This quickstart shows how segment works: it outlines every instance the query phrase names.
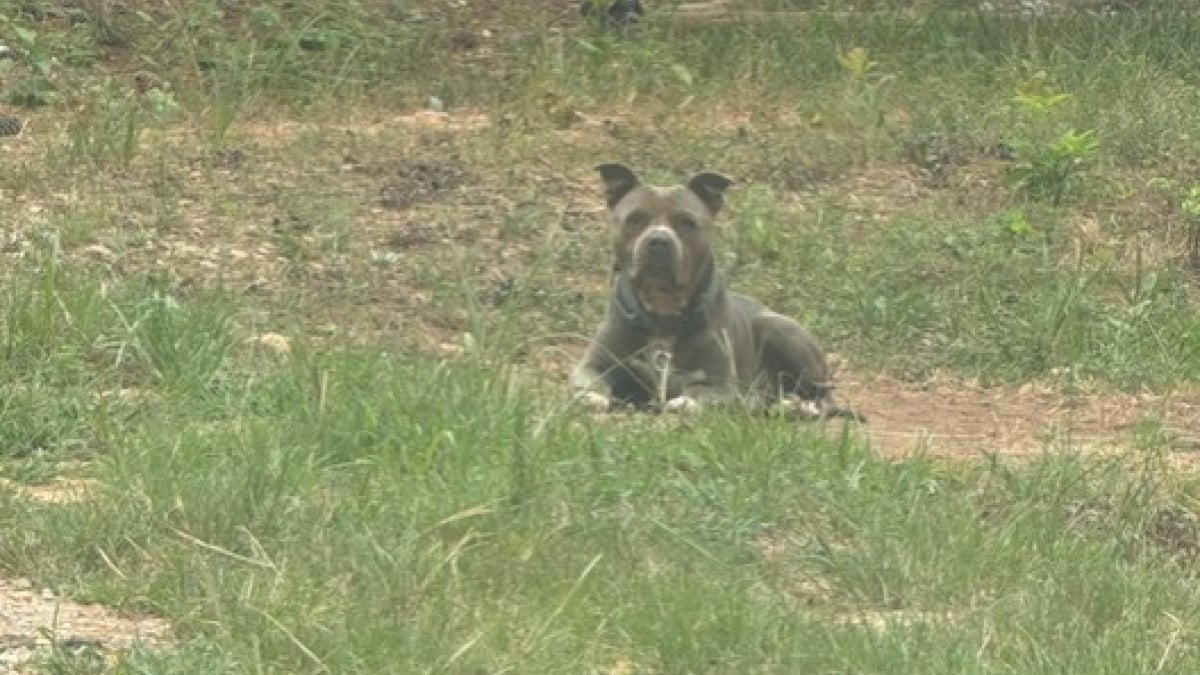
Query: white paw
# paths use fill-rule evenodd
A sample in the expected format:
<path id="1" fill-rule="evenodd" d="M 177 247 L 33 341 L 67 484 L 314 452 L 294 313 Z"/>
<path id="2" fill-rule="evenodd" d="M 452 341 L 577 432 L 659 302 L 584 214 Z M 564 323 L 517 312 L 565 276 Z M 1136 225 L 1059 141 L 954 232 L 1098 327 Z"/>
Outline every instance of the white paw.
<path id="1" fill-rule="evenodd" d="M 797 398 L 792 400 L 791 404 L 793 412 L 799 419 L 818 419 L 823 416 L 820 408 L 815 401 Z"/>
<path id="2" fill-rule="evenodd" d="M 608 396 L 599 392 L 589 390 L 581 393 L 577 396 L 576 400 L 586 407 L 595 412 L 607 412 L 610 408 L 611 403 Z"/>
<path id="3" fill-rule="evenodd" d="M 666 412 L 673 413 L 691 414 L 698 413 L 701 408 L 700 403 L 696 400 L 689 396 L 681 395 L 668 400 L 665 405 Z"/>

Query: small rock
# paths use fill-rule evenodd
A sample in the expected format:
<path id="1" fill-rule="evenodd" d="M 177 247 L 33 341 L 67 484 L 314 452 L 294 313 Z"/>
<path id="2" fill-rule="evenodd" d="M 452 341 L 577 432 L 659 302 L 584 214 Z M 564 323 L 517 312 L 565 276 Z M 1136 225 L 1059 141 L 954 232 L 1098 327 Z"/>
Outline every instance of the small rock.
<path id="1" fill-rule="evenodd" d="M 461 356 L 465 350 L 462 345 L 450 342 L 443 342 L 438 344 L 438 350 L 443 356 L 452 357 Z"/>
<path id="2" fill-rule="evenodd" d="M 0 115 L 0 136 L 19 136 L 25 130 L 25 122 L 16 118 Z"/>
<path id="3" fill-rule="evenodd" d="M 93 244 L 81 248 L 79 252 L 84 255 L 110 261 L 115 257 L 111 250 L 104 246 L 99 244 Z"/>
<path id="4" fill-rule="evenodd" d="M 290 354 L 290 341 L 283 335 L 276 333 L 265 333 L 249 338 L 247 341 L 258 347 L 261 347 L 273 353 L 274 355 L 282 357 Z"/>
<path id="5" fill-rule="evenodd" d="M 153 89 L 164 89 L 163 82 L 158 76 L 151 72 L 144 70 L 139 70 L 133 74 L 132 82 L 135 90 L 140 94 L 144 94 Z"/>
<path id="6" fill-rule="evenodd" d="M 430 96 L 427 103 L 427 108 L 434 112 L 444 112 L 445 108 L 444 102 L 438 96 Z"/>

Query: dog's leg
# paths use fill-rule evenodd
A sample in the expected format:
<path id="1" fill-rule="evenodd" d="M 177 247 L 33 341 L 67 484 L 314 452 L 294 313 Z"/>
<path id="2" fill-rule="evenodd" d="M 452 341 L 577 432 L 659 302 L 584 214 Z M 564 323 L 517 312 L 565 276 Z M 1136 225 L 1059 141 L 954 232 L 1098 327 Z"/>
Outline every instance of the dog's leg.
<path id="1" fill-rule="evenodd" d="M 580 361 L 569 376 L 568 383 L 578 401 L 597 411 L 606 411 L 623 402 L 638 404 L 648 403 L 652 399 L 653 381 L 647 368 L 641 367 L 632 357 L 645 347 L 646 338 L 611 316 L 604 320 Z"/>
<path id="2" fill-rule="evenodd" d="M 738 400 L 737 392 L 731 387 L 723 386 L 693 385 L 684 390 L 684 392 L 667 400 L 664 408 L 666 412 L 681 413 L 697 413 L 710 408 L 728 405 Z"/>
<path id="3" fill-rule="evenodd" d="M 739 392 L 737 344 L 748 340 L 748 335 L 733 334 L 723 328 L 719 330 L 709 330 L 694 336 L 679 345 L 679 358 L 676 364 L 674 379 L 678 393 L 666 401 L 664 408 L 667 412 L 694 413 L 710 408 L 748 402 Z"/>
<path id="4" fill-rule="evenodd" d="M 594 355 L 589 355 L 575 367 L 569 378 L 569 384 L 574 393 L 575 400 L 596 412 L 606 412 L 611 408 L 613 401 L 611 386 L 600 364 L 601 360 Z"/>
<path id="5" fill-rule="evenodd" d="M 836 417 L 865 421 L 865 417 L 855 411 L 839 406 L 834 395 L 830 372 L 826 359 L 815 339 L 797 322 L 792 319 L 766 309 L 755 321 L 755 330 L 761 344 L 764 386 L 770 387 L 769 397 L 789 405 L 791 414 L 802 419 L 824 419 Z"/>

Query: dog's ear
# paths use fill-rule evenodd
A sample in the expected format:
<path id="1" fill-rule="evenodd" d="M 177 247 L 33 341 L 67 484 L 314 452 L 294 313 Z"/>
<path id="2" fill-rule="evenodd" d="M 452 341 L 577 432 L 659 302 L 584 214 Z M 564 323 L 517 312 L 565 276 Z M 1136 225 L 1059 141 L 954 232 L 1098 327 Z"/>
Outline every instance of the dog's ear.
<path id="1" fill-rule="evenodd" d="M 724 203 L 723 193 L 733 184 L 732 180 L 722 174 L 711 172 L 704 172 L 694 176 L 689 180 L 687 187 L 698 196 L 714 215 L 721 209 Z"/>
<path id="2" fill-rule="evenodd" d="M 595 166 L 596 170 L 600 173 L 605 186 L 608 208 L 613 207 L 632 190 L 640 184 L 640 179 L 629 167 L 618 163 L 608 163 Z"/>

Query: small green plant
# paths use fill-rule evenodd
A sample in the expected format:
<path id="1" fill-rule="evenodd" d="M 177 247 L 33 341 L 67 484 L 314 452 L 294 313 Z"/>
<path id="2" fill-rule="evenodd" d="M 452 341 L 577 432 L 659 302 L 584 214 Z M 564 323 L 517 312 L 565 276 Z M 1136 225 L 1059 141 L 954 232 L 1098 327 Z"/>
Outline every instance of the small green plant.
<path id="1" fill-rule="evenodd" d="M 777 258 L 785 246 L 778 222 L 778 213 L 777 196 L 770 187 L 757 186 L 748 189 L 739 204 L 739 219 L 738 238 L 745 250 L 755 257 L 768 260 Z"/>
<path id="2" fill-rule="evenodd" d="M 1047 86 L 1044 75 L 1040 74 L 1019 89 L 1014 101 L 1026 119 L 1026 134 L 1010 142 L 1018 163 L 1008 170 L 1007 178 L 1033 199 L 1059 205 L 1066 196 L 1079 188 L 1083 180 L 1082 172 L 1088 162 L 1098 154 L 1100 146 L 1096 131 L 1091 129 L 1080 131 L 1070 127 L 1058 132 L 1046 132 L 1047 121 L 1064 102 L 1070 99 L 1070 95 Z"/>
<path id="3" fill-rule="evenodd" d="M 111 78 L 107 79 L 85 90 L 84 113 L 71 118 L 67 127 L 67 149 L 74 160 L 84 159 L 97 166 L 114 165 L 127 168 L 138 154 L 140 137 L 147 126 L 160 127 L 173 121 L 180 107 L 169 89 L 155 85 L 138 92 Z"/>
<path id="4" fill-rule="evenodd" d="M 1193 185 L 1189 190 L 1182 202 L 1181 206 L 1185 214 L 1191 218 L 1200 218 L 1200 185 Z"/>
<path id="5" fill-rule="evenodd" d="M 207 306 L 200 304 L 183 305 L 167 294 L 156 294 L 143 301 L 136 307 L 131 327 L 140 355 L 158 383 L 171 390 L 195 394 L 211 384 L 219 375 L 233 344 L 232 322 L 229 312 L 218 304 Z"/>
<path id="6" fill-rule="evenodd" d="M 599 35 L 575 41 L 577 49 L 587 56 L 593 67 L 605 68 L 621 74 L 620 81 L 631 84 L 637 79 L 637 73 L 652 73 L 657 87 L 664 90 L 679 89 L 685 94 L 678 105 L 683 108 L 693 100 L 700 79 L 694 70 L 658 44 L 650 42 L 638 42 L 619 39 L 610 35 Z M 559 72 L 561 78 L 565 73 Z"/>
<path id="7" fill-rule="evenodd" d="M 844 52 L 839 52 L 836 57 L 839 63 L 854 80 L 859 81 L 864 80 L 869 72 L 874 69 L 877 63 L 869 59 L 867 51 L 861 47 L 856 47 Z"/>
<path id="8" fill-rule="evenodd" d="M 1188 243 L 1189 258 L 1193 269 L 1200 270 L 1200 185 L 1193 185 L 1189 190 L 1181 205 L 1182 210 L 1189 220 Z"/>
<path id="9" fill-rule="evenodd" d="M 1013 145 L 1020 163 L 1009 171 L 1009 179 L 1020 185 L 1025 192 L 1035 199 L 1048 201 L 1057 207 L 1065 196 L 1077 189 L 1082 181 L 1081 171 L 1086 162 L 1095 157 L 1099 149 L 1099 143 L 1094 130 L 1079 131 L 1068 129 L 1046 144 L 1022 141 Z"/>
<path id="10" fill-rule="evenodd" d="M 104 166 L 114 162 L 117 166 L 126 167 L 133 161 L 138 149 L 138 140 L 142 129 L 140 103 L 131 96 L 117 92 L 112 84 L 94 88 L 92 97 L 94 101 L 90 114 L 78 115 L 68 124 L 68 147 L 71 155 L 79 159 L 85 159 L 98 166 Z"/>
<path id="11" fill-rule="evenodd" d="M 54 80 L 58 62 L 49 49 L 46 40 L 37 31 L 17 25 L 9 25 L 10 34 L 14 40 L 20 58 L 15 61 L 0 60 L 0 75 L 7 69 L 23 66 L 25 72 L 13 79 L 4 95 L 8 103 L 27 107 L 39 107 L 53 104 L 59 100 L 60 95 Z M 7 23 L 0 16 L 0 25 Z"/>
<path id="12" fill-rule="evenodd" d="M 1036 229 L 1022 211 L 1016 210 L 1012 210 L 1001 215 L 1000 220 L 1003 230 L 1007 235 L 1015 239 L 1024 240 L 1030 238 L 1036 233 Z"/>
<path id="13" fill-rule="evenodd" d="M 886 145 L 890 138 L 886 125 L 885 112 L 888 107 L 886 88 L 893 76 L 877 71 L 878 63 L 870 59 L 869 52 L 864 47 L 855 47 L 846 51 L 839 51 L 835 54 L 836 60 L 845 74 L 845 85 L 843 89 L 845 122 L 866 138 L 871 138 L 865 147 L 874 148 Z M 862 160 L 872 161 L 874 152 L 870 151 Z"/>

